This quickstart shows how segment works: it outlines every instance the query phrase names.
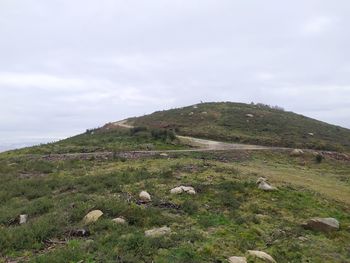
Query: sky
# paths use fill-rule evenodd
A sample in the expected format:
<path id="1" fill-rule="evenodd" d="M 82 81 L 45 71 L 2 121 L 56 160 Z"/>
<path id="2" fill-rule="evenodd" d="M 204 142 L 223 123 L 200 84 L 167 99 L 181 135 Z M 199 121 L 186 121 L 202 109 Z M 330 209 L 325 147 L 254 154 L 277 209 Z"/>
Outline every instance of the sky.
<path id="1" fill-rule="evenodd" d="M 186 106 L 203 101 L 259 102 L 274 105 L 320 120 L 350 128 L 350 1 L 297 0 L 293 1 L 262 0 L 98 0 L 0 0 L 0 149 L 21 145 L 52 141 L 74 135 L 109 122 L 150 113 L 157 110 Z"/>

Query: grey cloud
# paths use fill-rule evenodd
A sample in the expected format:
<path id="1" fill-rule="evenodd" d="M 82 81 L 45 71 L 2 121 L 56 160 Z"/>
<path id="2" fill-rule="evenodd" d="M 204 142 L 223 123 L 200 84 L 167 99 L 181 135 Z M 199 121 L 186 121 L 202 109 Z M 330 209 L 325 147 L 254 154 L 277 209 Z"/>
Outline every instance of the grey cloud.
<path id="1" fill-rule="evenodd" d="M 42 141 L 65 137 L 108 122 L 157 110 L 205 101 L 227 100 L 249 102 L 253 101 L 280 105 L 290 110 L 350 128 L 350 55 L 348 50 L 350 36 L 347 32 L 350 21 L 347 11 L 350 7 L 350 3 L 345 0 L 335 2 L 325 1 L 295 1 L 288 3 L 275 0 L 259 1 L 206 0 L 178 1 L 151 0 L 147 1 L 120 1 L 104 0 L 100 1 L 36 0 L 3 0 L 0 4 L 0 109 L 2 113 L 0 117 L 0 143 L 8 141 L 22 141 L 40 137 Z"/>

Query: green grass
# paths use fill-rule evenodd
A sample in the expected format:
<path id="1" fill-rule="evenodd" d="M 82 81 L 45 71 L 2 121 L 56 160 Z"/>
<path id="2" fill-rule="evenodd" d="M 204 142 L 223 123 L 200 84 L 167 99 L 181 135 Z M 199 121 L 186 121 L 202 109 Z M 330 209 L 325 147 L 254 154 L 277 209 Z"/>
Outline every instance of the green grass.
<path id="1" fill-rule="evenodd" d="M 349 182 L 339 177 L 349 178 L 350 168 L 348 163 L 327 159 L 318 164 L 312 155 L 304 156 L 302 165 L 299 158 L 292 158 L 283 153 L 261 152 L 228 152 L 210 153 L 173 153 L 170 158 L 152 157 L 135 160 L 55 160 L 38 162 L 24 155 L 17 157 L 5 154 L 0 155 L 0 258 L 0 262 L 5 262 L 5 257 L 33 262 L 129 262 L 225 262 L 229 256 L 244 255 L 248 249 L 264 250 L 280 262 L 348 262 L 350 247 L 350 202 L 350 194 L 342 188 Z M 341 222 L 341 230 L 327 234 L 304 230 L 299 226 L 305 220 L 314 216 L 335 217 Z M 308 183 L 309 177 L 325 181 L 344 196 L 340 199 L 321 188 L 317 189 Z M 166 225 L 173 229 L 170 235 L 152 239 L 145 237 L 144 230 Z M 274 192 L 261 192 L 254 183 L 259 176 L 267 176 L 279 190 Z M 100 209 L 105 213 L 97 223 L 85 226 L 82 221 L 83 217 L 92 209 Z M 169 195 L 170 189 L 179 185 L 191 185 L 196 189 L 197 195 Z M 136 204 L 139 191 L 147 189 L 152 196 L 152 203 L 146 206 Z M 69 236 L 70 231 L 82 227 L 89 229 L 91 236 L 84 238 Z M 22 213 L 29 214 L 29 223 L 20 226 L 8 223 Z M 127 226 L 116 225 L 110 220 L 119 216 L 124 216 L 128 222 Z M 49 249 L 48 239 L 68 241 L 64 244 L 57 244 Z M 292 174 L 299 179 L 294 182 Z M 301 235 L 306 241 L 300 240 Z"/>
<path id="2" fill-rule="evenodd" d="M 30 147 L 5 153 L 16 157 L 21 154 L 49 154 L 72 153 L 82 153 L 101 152 L 108 151 L 112 152 L 138 150 L 166 150 L 183 149 L 186 147 L 179 142 L 170 132 L 165 129 L 144 129 L 135 131 L 123 128 L 116 128 L 112 130 L 102 129 L 89 130 L 85 133 L 63 140 L 57 142 Z"/>
<path id="3" fill-rule="evenodd" d="M 224 141 L 266 145 L 273 146 L 281 146 L 303 148 L 311 148 L 325 150 L 350 151 L 350 130 L 338 126 L 332 125 L 297 114 L 259 105 L 251 105 L 240 103 L 223 102 L 221 103 L 204 103 L 198 104 L 196 109 L 192 106 L 182 108 L 156 112 L 152 114 L 135 118 L 130 118 L 128 121 L 136 126 L 144 126 L 156 128 L 163 127 L 175 129 L 179 134 L 202 138 L 206 138 Z M 253 114 L 255 117 L 247 117 L 246 114 Z M 309 133 L 315 134 L 311 137 Z"/>

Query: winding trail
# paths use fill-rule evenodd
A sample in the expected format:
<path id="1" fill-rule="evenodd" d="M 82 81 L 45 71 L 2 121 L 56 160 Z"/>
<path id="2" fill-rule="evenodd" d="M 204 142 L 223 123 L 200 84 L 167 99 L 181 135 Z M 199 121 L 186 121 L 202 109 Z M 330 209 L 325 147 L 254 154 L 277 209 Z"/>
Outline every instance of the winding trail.
<path id="1" fill-rule="evenodd" d="M 141 150 L 119 151 L 116 152 L 110 151 L 83 153 L 62 153 L 42 155 L 31 155 L 32 158 L 42 158 L 48 160 L 87 159 L 95 158 L 103 160 L 118 157 L 130 159 L 137 159 L 141 157 L 152 156 L 158 155 L 162 153 L 181 153 L 192 152 L 227 151 L 290 151 L 294 148 L 264 146 L 245 144 L 221 142 L 213 140 L 203 139 L 186 136 L 181 136 L 177 135 L 177 137 L 183 145 L 186 145 L 192 148 L 187 149 L 167 150 Z M 127 123 L 127 119 L 110 124 L 116 127 L 120 127 L 130 129 L 135 127 Z M 322 151 L 322 154 L 330 155 L 339 154 L 341 153 Z M 316 150 L 308 149 L 303 149 L 304 152 L 313 152 Z M 344 155 L 347 160 L 350 158 L 348 156 Z M 342 155 L 341 158 L 345 158 Z"/>
<path id="2" fill-rule="evenodd" d="M 187 136 L 183 136 L 177 135 L 177 138 L 184 144 L 195 148 L 193 149 L 172 150 L 156 151 L 146 151 L 149 152 L 176 152 L 211 151 L 215 151 L 236 150 L 286 150 L 290 148 L 277 147 L 273 147 L 254 145 L 247 144 L 231 143 L 223 142 L 212 140 L 196 138 Z M 123 120 L 112 123 L 113 126 L 127 128 L 134 128 L 134 126 L 127 124 L 127 120 Z M 135 151 L 138 152 L 145 152 L 143 151 Z"/>

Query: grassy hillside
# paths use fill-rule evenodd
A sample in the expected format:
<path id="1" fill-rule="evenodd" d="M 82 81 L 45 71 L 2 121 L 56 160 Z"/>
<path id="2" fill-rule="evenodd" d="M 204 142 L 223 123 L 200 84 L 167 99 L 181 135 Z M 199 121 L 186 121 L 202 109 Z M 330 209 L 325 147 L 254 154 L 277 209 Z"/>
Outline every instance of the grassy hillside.
<path id="1" fill-rule="evenodd" d="M 0 262 L 75 262 L 175 262 L 181 263 L 226 262 L 227 257 L 245 255 L 248 249 L 262 250 L 273 256 L 277 262 L 349 262 L 350 226 L 350 168 L 349 163 L 329 159 L 317 164 L 312 154 L 293 158 L 283 153 L 261 152 L 215 152 L 209 153 L 173 153 L 169 157 L 153 156 L 138 159 L 74 160 L 49 160 L 28 158 L 24 156 L 14 156 L 0 155 Z M 330 233 L 322 233 L 304 229 L 299 225 L 309 217 L 336 217 L 341 222 L 341 230 Z M 146 237 L 143 231 L 165 225 L 171 228 L 171 234 L 155 238 Z M 259 176 L 266 176 L 273 185 L 278 187 L 277 191 L 265 192 L 258 189 L 255 182 Z M 197 195 L 170 195 L 170 189 L 180 185 L 191 185 L 197 190 Z M 105 214 L 96 222 L 86 226 L 82 219 L 90 210 L 99 209 Z M 153 196 L 150 204 L 139 204 L 138 195 L 141 190 L 146 190 Z M 21 214 L 28 214 L 28 224 L 19 225 L 13 222 Z M 82 228 L 89 231 L 90 235 L 83 237 L 74 236 L 74 231 Z M 118 225 L 111 220 L 121 215 L 128 221 L 127 225 Z"/>
<path id="2" fill-rule="evenodd" d="M 74 153 L 85 153 L 109 151 L 113 152 L 139 150 L 166 150 L 182 149 L 186 146 L 181 145 L 172 132 L 166 130 L 152 129 L 132 129 L 132 130 L 120 127 L 113 129 L 108 129 L 104 128 L 94 129 L 88 130 L 83 134 L 71 137 L 67 139 L 52 143 L 35 146 L 4 153 L 6 154 L 15 156 L 21 154 L 51 154 Z"/>
<path id="3" fill-rule="evenodd" d="M 0 154 L 0 263 L 17 262 L 55 262 L 88 263 L 107 262 L 130 263 L 148 262 L 161 263 L 225 263 L 230 256 L 246 256 L 249 263 L 263 262 L 248 256 L 247 250 L 260 250 L 270 254 L 277 262 L 350 263 L 350 160 L 345 154 L 320 152 L 317 156 L 308 151 L 292 157 L 289 150 L 263 150 L 259 151 L 235 150 L 198 152 L 172 151 L 167 153 L 153 152 L 148 150 L 186 149 L 175 136 L 174 131 L 181 134 L 232 141 L 299 147 L 310 147 L 332 149 L 349 149 L 349 130 L 319 122 L 296 114 L 254 105 L 226 103 L 210 103 L 179 109 L 160 112 L 128 121 L 138 127 L 127 129 L 112 123 L 59 142 L 7 152 Z M 313 217 L 332 217 L 340 221 L 340 229 L 332 232 L 322 232 L 304 229 L 301 224 Z M 171 232 L 159 237 L 146 237 L 145 231 L 164 226 L 169 227 Z M 182 185 L 194 187 L 196 194 L 171 194 L 170 189 Z M 92 210 L 100 210 L 104 213 L 96 222 L 88 224 L 83 218 Z M 277 189 L 273 191 L 262 191 L 255 182 L 262 176 Z M 139 193 L 144 190 L 150 193 L 152 201 L 146 203 L 140 202 Z M 122 216 L 127 222 L 121 226 L 112 220 Z M 19 216 L 26 214 L 29 221 L 19 225 Z M 132 150 L 146 150 L 136 154 Z"/>
<path id="4" fill-rule="evenodd" d="M 173 128 L 180 134 L 226 141 L 276 146 L 322 149 L 327 150 L 350 151 L 350 130 L 337 126 L 332 125 L 299 115 L 294 113 L 272 108 L 262 105 L 254 105 L 238 103 L 224 102 L 222 103 L 204 103 L 188 107 L 156 112 L 152 114 L 136 118 L 131 118 L 128 121 L 136 126 L 145 126 L 157 128 Z"/>

